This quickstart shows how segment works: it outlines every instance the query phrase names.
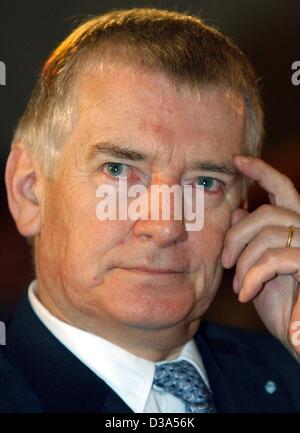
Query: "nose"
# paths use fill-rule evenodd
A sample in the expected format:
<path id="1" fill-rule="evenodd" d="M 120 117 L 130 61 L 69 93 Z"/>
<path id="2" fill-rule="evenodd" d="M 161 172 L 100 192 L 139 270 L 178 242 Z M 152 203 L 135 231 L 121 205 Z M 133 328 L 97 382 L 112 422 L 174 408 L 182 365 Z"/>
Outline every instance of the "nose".
<path id="1" fill-rule="evenodd" d="M 154 182 L 155 178 L 147 190 L 147 197 L 145 198 L 148 204 L 147 219 L 138 219 L 135 224 L 134 229 L 134 234 L 144 240 L 152 238 L 159 247 L 167 247 L 175 243 L 184 241 L 187 237 L 183 214 L 183 199 L 180 185 L 176 184 L 170 180 L 162 179 Z M 169 191 L 177 191 L 174 193 Z M 180 219 L 177 218 L 181 215 Z"/>

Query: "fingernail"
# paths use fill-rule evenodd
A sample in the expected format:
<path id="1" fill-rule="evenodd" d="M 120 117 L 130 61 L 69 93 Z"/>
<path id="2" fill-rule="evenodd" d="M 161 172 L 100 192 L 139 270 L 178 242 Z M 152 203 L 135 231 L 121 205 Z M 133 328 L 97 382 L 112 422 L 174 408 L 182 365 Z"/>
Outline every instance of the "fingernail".
<path id="1" fill-rule="evenodd" d="M 239 280 L 237 276 L 238 275 L 235 275 L 233 281 L 233 288 L 235 293 L 238 293 L 239 289 Z"/>

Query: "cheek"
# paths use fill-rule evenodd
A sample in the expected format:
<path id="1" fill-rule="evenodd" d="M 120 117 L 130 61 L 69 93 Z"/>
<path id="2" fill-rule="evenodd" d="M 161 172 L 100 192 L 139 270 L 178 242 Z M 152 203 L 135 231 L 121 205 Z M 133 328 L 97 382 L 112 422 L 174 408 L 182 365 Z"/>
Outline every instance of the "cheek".
<path id="1" fill-rule="evenodd" d="M 221 206 L 216 209 L 206 209 L 204 217 L 204 225 L 203 230 L 205 234 L 205 238 L 209 238 L 211 236 L 224 237 L 226 233 L 230 226 L 231 214 L 233 210 L 233 206 L 230 202 L 224 201 Z M 216 231 L 217 235 L 214 234 Z"/>
<path id="2" fill-rule="evenodd" d="M 69 286 L 79 290 L 83 287 L 88 288 L 102 281 L 102 275 L 104 271 L 105 255 L 124 239 L 124 235 L 128 229 L 125 221 L 100 221 L 96 215 L 96 208 L 99 200 L 91 194 L 73 190 L 61 191 L 49 197 L 44 210 L 43 226 L 40 239 L 40 257 L 41 267 L 51 281 L 64 281 L 65 288 Z"/>
<path id="3" fill-rule="evenodd" d="M 230 225 L 230 218 L 232 210 L 231 204 L 224 202 L 222 206 L 216 209 L 212 209 L 206 208 L 204 216 L 204 227 L 198 232 L 192 232 L 191 239 L 191 249 L 193 252 L 193 256 L 195 257 L 204 264 L 214 266 L 221 252 L 225 236 L 226 233 Z"/>
<path id="4" fill-rule="evenodd" d="M 204 227 L 199 233 L 195 234 L 190 242 L 190 253 L 192 253 L 191 261 L 192 265 L 192 270 L 197 272 L 198 269 L 202 273 L 204 268 L 207 275 L 213 273 L 218 263 L 221 254 L 224 238 L 224 228 L 217 225 L 213 222 L 208 222 Z"/>
<path id="5" fill-rule="evenodd" d="M 214 211 L 214 218 L 207 218 L 203 228 L 199 233 L 194 232 L 189 241 L 189 250 L 192 275 L 192 284 L 194 288 L 196 303 L 191 315 L 192 320 L 203 315 L 211 303 L 220 285 L 223 273 L 223 270 L 220 261 L 220 257 L 224 240 L 225 232 L 225 224 L 223 211 L 217 216 Z"/>
<path id="6" fill-rule="evenodd" d="M 205 308 L 211 301 L 215 293 L 219 286 L 223 273 L 223 269 L 220 262 L 220 258 L 223 246 L 225 235 L 230 223 L 231 205 L 223 205 L 222 207 L 206 212 L 204 226 L 201 231 L 192 233 L 189 242 L 189 249 L 190 261 L 192 265 L 193 277 L 193 282 L 196 292 L 197 298 L 206 304 L 200 308 Z"/>

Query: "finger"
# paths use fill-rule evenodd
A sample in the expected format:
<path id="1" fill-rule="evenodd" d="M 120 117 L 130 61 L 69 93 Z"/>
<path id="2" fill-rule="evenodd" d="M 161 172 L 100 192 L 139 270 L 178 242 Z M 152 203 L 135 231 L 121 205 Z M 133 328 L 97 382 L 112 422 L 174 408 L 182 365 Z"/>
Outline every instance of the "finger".
<path id="1" fill-rule="evenodd" d="M 245 274 L 252 268 L 267 251 L 273 249 L 280 249 L 286 245 L 288 236 L 286 228 L 269 226 L 264 228 L 260 232 L 245 249 L 238 259 L 236 267 L 236 273 L 233 282 L 233 288 L 236 293 L 240 291 Z M 290 246 L 294 248 L 300 248 L 300 229 L 294 231 Z"/>
<path id="2" fill-rule="evenodd" d="M 290 210 L 270 205 L 263 205 L 250 214 L 247 215 L 229 229 L 226 233 L 221 260 L 223 267 L 228 268 L 233 266 L 244 249 L 258 234 L 265 226 L 276 226 L 285 228 L 287 234 L 287 227 L 293 225 L 296 227 L 300 227 L 300 215 Z"/>
<path id="3" fill-rule="evenodd" d="M 264 284 L 278 275 L 292 275 L 297 282 L 300 282 L 300 248 L 286 248 L 282 249 L 273 249 L 266 252 L 261 258 L 246 274 L 239 295 L 239 302 L 247 302 L 253 299 L 262 289 Z"/>
<path id="4" fill-rule="evenodd" d="M 299 302 L 300 296 L 300 291 L 299 293 L 297 299 L 295 303 L 295 307 L 294 307 L 289 325 L 288 336 L 288 338 L 292 348 L 299 354 L 300 354 L 300 300 Z"/>
<path id="5" fill-rule="evenodd" d="M 242 155 L 236 155 L 233 160 L 238 169 L 246 176 L 258 182 L 261 187 L 269 194 L 272 204 L 290 209 L 300 213 L 300 198 L 299 194 L 291 180 L 286 176 L 259 158 L 240 156 Z"/>
<path id="6" fill-rule="evenodd" d="M 238 223 L 242 219 L 250 213 L 244 209 L 240 208 L 238 208 L 234 210 L 231 215 L 231 226 L 232 226 Z M 221 256 L 221 260 L 222 262 L 224 267 L 227 267 L 227 263 L 230 261 L 230 257 L 228 257 L 226 256 L 226 252 L 223 251 Z M 225 245 L 225 238 L 224 240 L 224 247 Z"/>

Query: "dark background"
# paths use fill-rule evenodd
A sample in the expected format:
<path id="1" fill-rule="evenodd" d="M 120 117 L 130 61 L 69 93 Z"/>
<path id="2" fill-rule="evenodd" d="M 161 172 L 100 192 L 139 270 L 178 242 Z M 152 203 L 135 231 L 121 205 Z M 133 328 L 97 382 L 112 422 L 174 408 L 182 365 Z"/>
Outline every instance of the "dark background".
<path id="1" fill-rule="evenodd" d="M 0 60 L 5 62 L 7 70 L 7 86 L 0 86 L 0 317 L 6 315 L 20 298 L 22 292 L 33 278 L 33 271 L 27 242 L 19 235 L 9 214 L 3 178 L 5 164 L 8 154 L 13 130 L 30 94 L 39 69 L 51 50 L 84 18 L 116 8 L 149 6 L 186 11 L 200 16 L 233 38 L 249 58 L 261 79 L 261 87 L 266 114 L 266 135 L 263 158 L 291 177 L 299 190 L 300 184 L 300 120 L 300 86 L 293 86 L 291 82 L 291 66 L 294 61 L 300 60 L 300 0 L 226 0 L 170 1 L 142 1 L 46 0 L 42 1 L 0 0 Z M 251 304 L 244 305 L 239 304 L 231 289 L 232 271 L 225 273 L 224 282 L 214 303 L 208 313 L 208 317 L 214 321 L 233 324 L 248 328 L 263 328 Z M 251 210 L 268 200 L 263 192 L 256 188 L 251 191 Z"/>

